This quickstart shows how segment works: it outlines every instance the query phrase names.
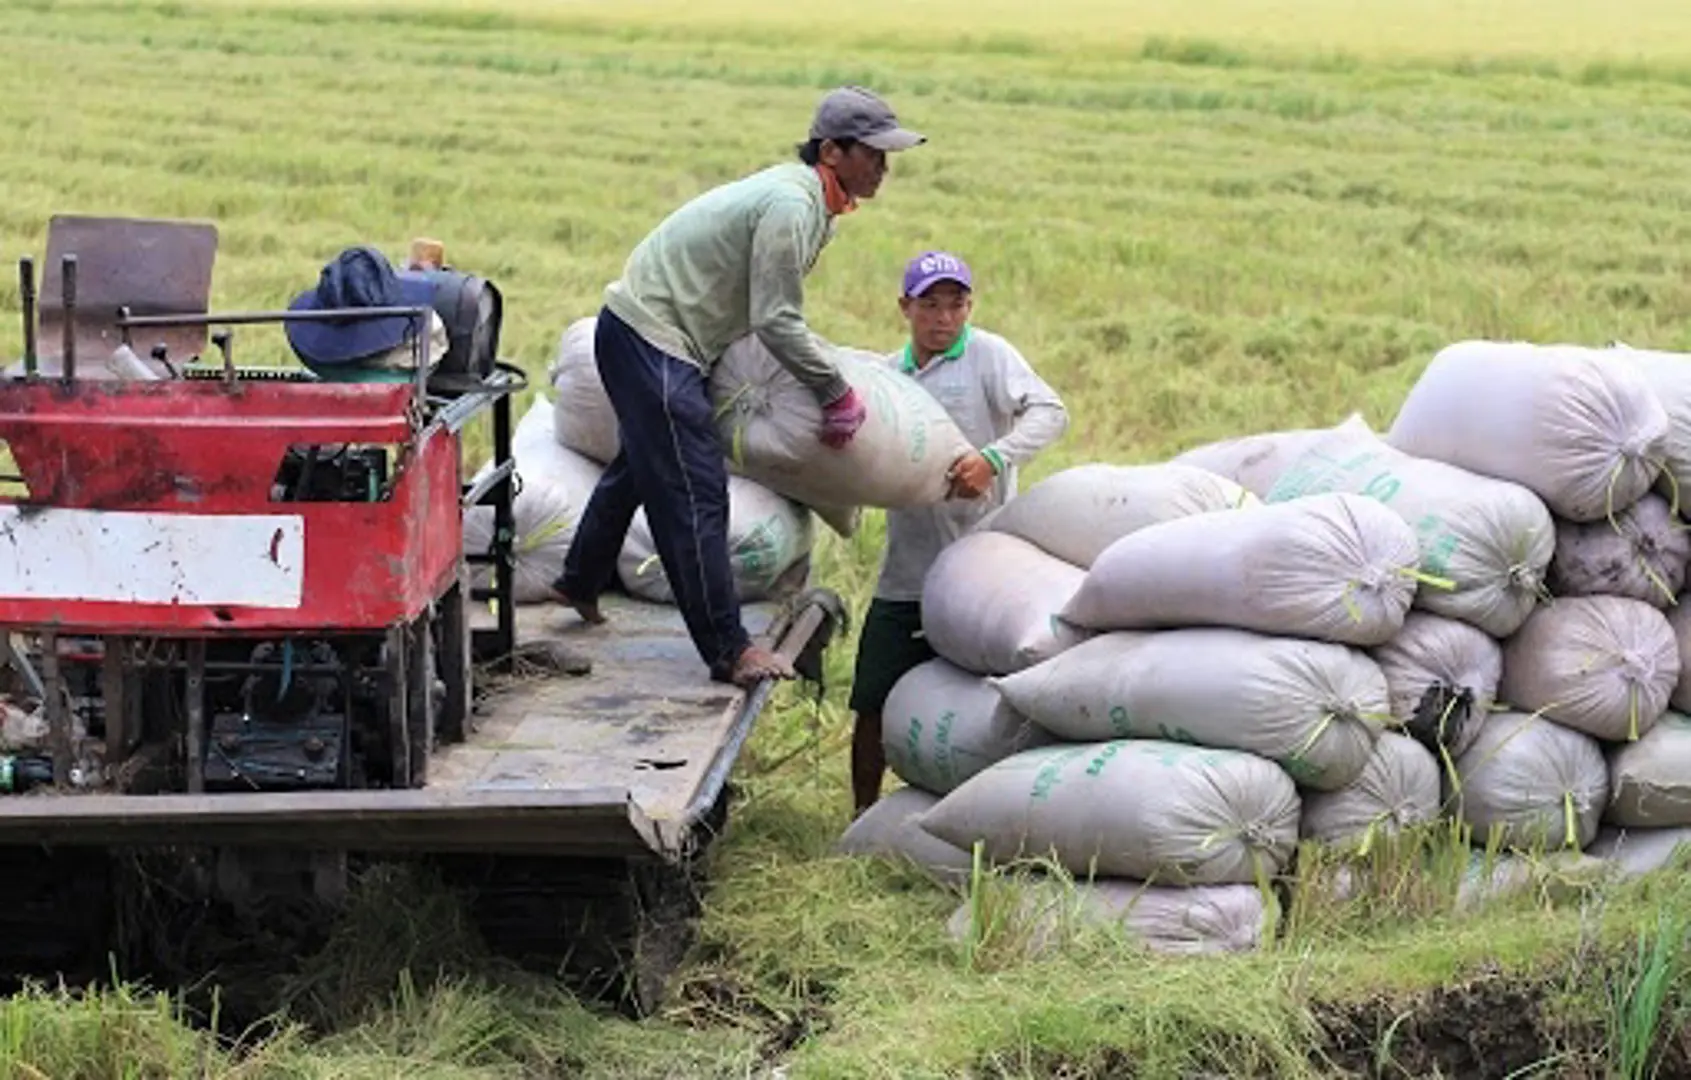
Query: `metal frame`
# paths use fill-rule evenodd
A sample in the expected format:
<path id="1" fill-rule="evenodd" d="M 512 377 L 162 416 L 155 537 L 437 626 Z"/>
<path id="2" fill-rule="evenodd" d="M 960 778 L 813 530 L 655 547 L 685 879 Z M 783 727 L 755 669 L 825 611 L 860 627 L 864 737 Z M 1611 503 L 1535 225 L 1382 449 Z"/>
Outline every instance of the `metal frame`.
<path id="1" fill-rule="evenodd" d="M 413 384 L 419 409 L 427 397 L 427 381 L 432 359 L 428 328 L 433 309 L 427 306 L 404 306 L 304 311 L 257 311 L 175 315 L 135 316 L 127 306 L 120 309 L 115 323 L 124 345 L 132 345 L 132 330 L 146 328 L 176 328 L 188 326 L 225 326 L 301 322 L 340 322 L 405 317 L 414 322 L 412 353 L 417 365 Z M 232 352 L 225 348 L 223 352 L 224 381 L 233 385 L 241 373 L 233 363 Z M 63 361 L 64 381 L 72 381 L 74 369 L 74 351 L 67 351 Z M 74 256 L 66 256 L 67 283 L 74 281 Z M 67 284 L 67 309 L 75 287 Z M 67 338 L 67 348 L 75 348 Z"/>
<path id="2" fill-rule="evenodd" d="M 494 568 L 494 586 L 471 589 L 467 601 L 494 600 L 498 626 L 492 631 L 478 630 L 471 636 L 474 655 L 500 668 L 508 666 L 515 649 L 514 562 L 514 463 L 511 452 L 512 429 L 511 397 L 526 386 L 526 374 L 512 364 L 500 362 L 492 376 L 471 389 L 455 392 L 435 417 L 435 422 L 454 434 L 490 403 L 493 415 L 493 472 L 477 482 L 464 484 L 460 504 L 463 509 L 490 504 L 494 510 L 493 544 L 489 551 L 465 556 L 471 566 L 490 565 Z M 377 318 L 409 316 L 422 321 L 433 310 L 424 306 L 299 312 L 242 312 L 225 315 L 136 317 L 121 311 L 117 324 L 129 345 L 131 328 L 171 326 L 189 324 L 228 325 L 286 321 L 326 321 L 348 318 Z M 429 335 L 417 333 L 413 344 L 418 374 L 414 386 L 419 406 L 428 399 Z M 224 381 L 235 382 L 238 371 L 224 351 Z"/>
<path id="3" fill-rule="evenodd" d="M 127 347 L 137 330 L 406 317 L 411 320 L 415 375 L 402 390 L 397 383 L 345 384 L 312 379 L 278 381 L 274 372 L 246 372 L 234 366 L 227 332 L 213 337 L 223 351 L 221 378 L 140 380 L 77 379 L 77 256 L 67 252 L 60 261 L 63 343 L 60 374 L 44 378 L 37 365 L 35 280 L 32 259 L 19 260 L 25 344 L 23 378 L 0 381 L 0 427 L 34 496 L 24 505 L 163 513 L 278 511 L 283 506 L 297 519 L 308 550 L 299 574 L 301 603 L 297 610 L 71 600 L 0 599 L 5 626 L 43 634 L 44 687 L 56 786 L 68 783 L 72 757 L 69 711 L 63 697 L 57 641 L 63 631 L 98 636 L 110 645 L 101 685 L 111 690 L 108 749 L 125 746 L 131 735 L 123 663 L 128 640 L 152 636 L 185 642 L 187 792 L 201 794 L 200 761 L 207 737 L 203 698 L 208 637 L 263 637 L 305 632 L 385 634 L 394 718 L 395 781 L 410 786 L 424 777 L 435 726 L 427 679 L 408 668 L 419 657 L 433 657 L 435 620 L 445 619 L 446 646 L 507 664 L 515 651 L 510 397 L 527 384 L 522 370 L 500 362 L 490 376 L 440 396 L 429 394 L 431 306 L 300 311 L 189 312 L 138 316 L 122 306 L 111 324 Z M 394 471 L 378 503 L 270 503 L 268 483 L 286 448 L 294 443 L 395 446 Z M 463 482 L 461 429 L 485 408 L 493 411 L 497 471 L 475 486 Z M 496 540 L 486 556 L 462 554 L 462 511 L 471 504 L 494 507 Z M 206 489 L 185 502 L 180 491 L 134 484 L 148 455 L 161 458 L 158 480 L 168 473 Z M 446 612 L 443 603 L 465 605 L 486 593 L 500 601 L 497 627 L 471 633 L 468 611 Z M 466 670 L 443 719 L 444 734 L 462 736 L 471 690 Z M 494 589 L 470 591 L 462 566 L 469 561 L 494 565 Z M 444 504 L 433 493 L 449 474 L 459 494 Z"/>
<path id="4" fill-rule="evenodd" d="M 511 445 L 512 435 L 511 396 L 506 394 L 493 402 L 493 471 L 479 482 L 465 485 L 461 506 L 493 505 L 494 527 L 490 549 L 484 553 L 467 553 L 464 558 L 470 566 L 491 565 L 494 570 L 492 587 L 468 587 L 467 602 L 494 600 L 496 625 L 492 630 L 476 629 L 471 631 L 472 652 L 478 658 L 502 670 L 508 669 L 513 659 L 516 641 L 516 607 L 514 598 L 515 540 L 514 498 L 516 493 L 515 468 Z"/>
<path id="5" fill-rule="evenodd" d="M 465 558 L 472 566 L 492 565 L 494 586 L 471 589 L 465 601 L 494 600 L 498 627 L 472 633 L 472 650 L 478 658 L 500 668 L 508 666 L 515 649 L 514 562 L 514 463 L 511 452 L 512 429 L 511 397 L 527 386 L 526 374 L 516 366 L 499 361 L 493 374 L 478 385 L 455 391 L 435 414 L 433 423 L 456 435 L 477 413 L 490 406 L 493 416 L 493 472 L 475 483 L 464 482 L 460 499 L 461 509 L 487 504 L 494 508 L 493 544 L 488 552 L 468 554 Z M 231 325 L 297 321 L 328 321 L 352 318 L 366 319 L 408 316 L 424 323 L 432 308 L 418 307 L 258 312 L 173 316 L 133 316 L 124 308 L 116 323 L 127 345 L 133 328 L 191 325 Z M 414 336 L 413 354 L 417 362 L 417 377 L 413 384 L 420 418 L 427 401 L 430 345 L 426 331 Z M 226 349 L 223 354 L 223 381 L 233 384 L 240 374 Z M 66 372 L 73 371 L 74 361 L 65 363 Z"/>
<path id="6" fill-rule="evenodd" d="M 676 818 L 655 821 L 623 786 L 483 791 L 446 788 L 261 792 L 233 796 L 187 793 L 140 795 L 89 793 L 50 799 L 0 799 L 0 844 L 122 845 L 191 844 L 307 849 L 338 848 L 361 851 L 417 851 L 626 857 L 683 865 L 710 837 L 700 833 L 721 798 L 731 766 L 773 687 L 767 681 L 751 691 L 735 693 L 727 705 L 730 732 Z M 833 633 L 827 606 L 811 598 L 767 630 L 768 644 L 791 661 Z"/>
<path id="7" fill-rule="evenodd" d="M 80 275 L 47 276 L 39 295 L 41 336 L 49 342 L 63 334 L 75 340 L 76 348 L 85 355 L 118 345 L 118 335 L 111 319 L 125 303 L 141 314 L 204 313 L 208 308 L 219 236 L 215 225 L 208 222 L 56 213 L 47 222 L 46 265 L 62 265 L 66 254 L 81 260 Z M 206 347 L 204 328 L 189 325 L 160 331 L 155 354 L 196 355 Z M 42 360 L 52 361 L 51 350 L 44 348 Z M 73 290 L 67 294 L 61 286 L 68 280 Z"/>

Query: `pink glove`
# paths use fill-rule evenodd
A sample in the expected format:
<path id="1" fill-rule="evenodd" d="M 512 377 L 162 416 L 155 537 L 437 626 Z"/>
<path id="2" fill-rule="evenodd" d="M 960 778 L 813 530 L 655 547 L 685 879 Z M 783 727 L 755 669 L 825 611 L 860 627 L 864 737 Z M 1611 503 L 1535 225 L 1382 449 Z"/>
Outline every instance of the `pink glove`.
<path id="1" fill-rule="evenodd" d="M 866 419 L 867 409 L 854 390 L 848 390 L 846 394 L 822 408 L 823 420 L 820 441 L 831 448 L 838 449 L 848 444 Z"/>

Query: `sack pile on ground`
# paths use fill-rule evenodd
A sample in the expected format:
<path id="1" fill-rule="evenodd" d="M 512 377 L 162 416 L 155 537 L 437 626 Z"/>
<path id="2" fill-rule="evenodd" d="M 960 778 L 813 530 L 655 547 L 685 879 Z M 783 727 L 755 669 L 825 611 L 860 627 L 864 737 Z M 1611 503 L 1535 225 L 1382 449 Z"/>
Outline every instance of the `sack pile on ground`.
<path id="1" fill-rule="evenodd" d="M 561 413 L 553 402 L 539 397 L 514 427 L 511 449 L 517 486 L 513 499 L 514 601 L 519 604 L 547 602 L 582 515 L 607 464 L 559 442 L 560 430 L 575 430 L 558 420 Z M 814 534 L 809 514 L 800 506 L 743 477 L 730 476 L 728 543 L 732 575 L 742 602 L 756 602 L 770 597 L 781 580 L 807 567 Z M 636 512 L 618 559 L 617 576 L 623 588 L 634 597 L 658 603 L 673 604 L 673 595 L 642 510 Z M 465 554 L 488 552 L 493 536 L 494 512 L 490 506 L 475 506 L 464 513 L 463 540 Z M 475 566 L 471 579 L 479 588 L 490 584 L 491 568 Z M 492 471 L 491 461 L 474 476 L 478 480 Z"/>
<path id="2" fill-rule="evenodd" d="M 814 538 L 810 514 L 801 506 L 744 477 L 730 475 L 728 487 L 729 503 L 728 541 L 731 570 L 741 602 L 757 602 L 775 595 L 778 582 L 810 555 Z M 654 544 L 643 508 L 636 512 L 619 557 L 618 576 L 626 590 L 635 597 L 659 603 L 673 603 L 674 595 Z"/>
<path id="3" fill-rule="evenodd" d="M 1354 416 L 1332 428 L 1253 434 L 1190 450 L 1162 465 L 1076 467 L 1039 482 L 943 555 L 924 590 L 924 633 L 942 658 L 901 680 L 884 713 L 889 762 L 907 785 L 852 824 L 842 848 L 903 854 L 951 882 L 966 874 L 974 848 L 991 864 L 1044 859 L 1078 881 L 1080 916 L 1119 924 L 1154 949 L 1239 948 L 1259 939 L 1216 917 L 1216 888 L 1250 891 L 1264 920 L 1272 916 L 1268 882 L 1287 871 L 1299 839 L 1353 849 L 1406 826 L 1448 818 L 1466 825 L 1475 847 L 1558 851 L 1634 873 L 1662 863 L 1691 836 L 1691 629 L 1685 591 L 1691 543 L 1679 504 L 1680 478 L 1691 478 L 1691 355 L 1466 341 L 1438 353 L 1383 434 Z M 935 771 L 916 752 L 935 754 L 940 731 L 967 731 L 966 768 Z"/>
<path id="4" fill-rule="evenodd" d="M 552 402 L 540 398 L 524 413 L 511 434 L 511 454 L 515 464 L 516 493 L 513 498 L 514 599 L 518 604 L 544 602 L 551 594 L 551 583 L 558 577 L 581 515 L 604 469 L 600 463 L 558 443 L 553 436 L 554 414 Z M 475 506 L 464 511 L 463 542 L 465 554 L 488 552 L 494 535 L 494 509 L 490 506 Z M 472 566 L 472 580 L 478 588 L 490 585 L 491 568 L 484 564 Z M 471 479 L 479 480 L 490 474 L 494 465 L 490 461 Z"/>

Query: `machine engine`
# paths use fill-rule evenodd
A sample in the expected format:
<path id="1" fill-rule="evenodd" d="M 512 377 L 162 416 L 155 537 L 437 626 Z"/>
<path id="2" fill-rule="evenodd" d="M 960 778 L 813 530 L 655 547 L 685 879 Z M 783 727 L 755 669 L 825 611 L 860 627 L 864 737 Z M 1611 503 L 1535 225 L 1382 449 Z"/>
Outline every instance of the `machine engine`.
<path id="1" fill-rule="evenodd" d="M 203 769 L 206 790 L 254 789 L 261 790 L 344 787 L 355 770 L 350 761 L 353 687 L 336 649 L 326 641 L 297 642 L 288 638 L 280 642 L 264 642 L 253 649 L 248 662 L 257 669 L 217 685 L 208 678 L 209 735 Z"/>

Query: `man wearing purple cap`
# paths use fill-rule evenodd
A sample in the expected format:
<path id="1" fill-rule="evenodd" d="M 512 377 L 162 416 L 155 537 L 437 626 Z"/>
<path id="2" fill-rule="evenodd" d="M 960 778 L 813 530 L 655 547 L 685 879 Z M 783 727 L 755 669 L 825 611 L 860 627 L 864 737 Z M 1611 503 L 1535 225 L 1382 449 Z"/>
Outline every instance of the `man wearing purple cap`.
<path id="1" fill-rule="evenodd" d="M 925 574 L 943 549 L 1016 494 L 1017 468 L 1064 434 L 1069 420 L 1062 400 L 1008 340 L 971 324 L 973 285 L 970 267 L 954 254 L 932 250 L 913 259 L 906 269 L 899 306 L 911 329 L 910 342 L 891 359 L 939 401 L 977 450 L 956 461 L 951 471 L 952 499 L 938 506 L 886 511 L 887 533 L 878 584 L 860 636 L 851 702 L 856 717 L 852 761 L 853 798 L 859 815 L 877 800 L 886 765 L 882 741 L 882 708 L 893 685 L 908 671 L 936 656 L 921 635 L 921 593 Z"/>

